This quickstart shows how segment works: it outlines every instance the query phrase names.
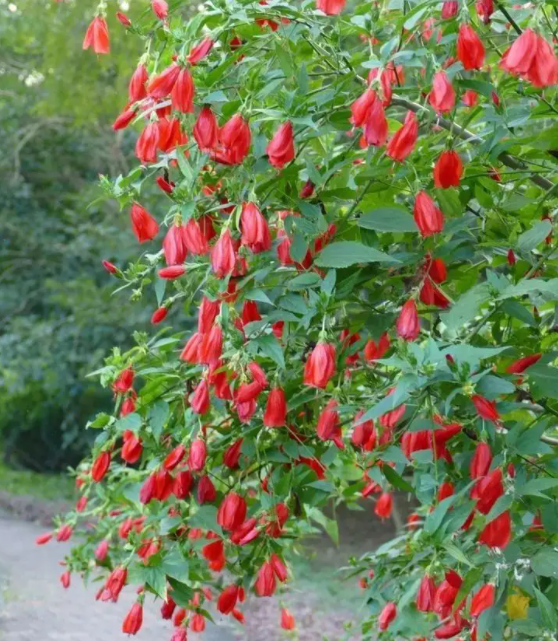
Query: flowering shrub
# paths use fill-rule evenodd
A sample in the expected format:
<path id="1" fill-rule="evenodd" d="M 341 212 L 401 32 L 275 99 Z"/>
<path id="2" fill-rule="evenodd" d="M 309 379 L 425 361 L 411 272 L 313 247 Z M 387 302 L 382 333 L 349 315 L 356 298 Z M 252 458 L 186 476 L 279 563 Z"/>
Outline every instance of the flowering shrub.
<path id="1" fill-rule="evenodd" d="M 128 268 L 105 263 L 106 270 L 153 309 L 154 335 L 137 334 L 137 346 L 125 355 L 116 350 L 98 376 L 115 391 L 115 413 L 99 415 L 88 427 L 100 430 L 91 459 L 76 472 L 82 498 L 54 532 L 57 540 L 67 540 L 81 521 L 81 543 L 66 560 L 65 586 L 73 573 L 101 577 L 98 599 L 115 601 L 125 585 L 139 586 L 138 601 L 124 619 L 123 631 L 134 635 L 142 626 L 142 604 L 147 592 L 162 598 L 162 616 L 174 619 L 174 641 L 203 629 L 212 609 L 241 621 L 244 598 L 270 596 L 288 585 L 290 546 L 319 526 L 336 538 L 337 528 L 326 507 L 367 498 L 379 520 L 390 518 L 396 489 L 414 496 L 416 508 L 398 537 L 353 564 L 367 602 L 362 638 L 502 639 L 555 638 L 558 567 L 554 418 L 558 413 L 555 317 L 558 283 L 552 231 L 556 128 L 553 124 L 558 63 L 550 43 L 556 23 L 554 6 L 543 4 L 509 7 L 482 0 L 468 7 L 452 1 L 347 5 L 341 0 L 296 3 L 215 1 L 187 22 L 158 0 L 137 23 L 119 13 L 124 28 L 145 40 L 146 50 L 130 79 L 129 96 L 113 128 L 141 125 L 136 147 L 139 166 L 102 187 L 130 214 L 131 230 L 147 251 Z M 101 55 L 110 51 L 103 3 L 83 42 Z M 157 184 L 161 203 L 155 214 L 142 205 L 143 193 Z M 277 617 L 286 630 L 297 627 L 292 614 L 284 609 Z"/>

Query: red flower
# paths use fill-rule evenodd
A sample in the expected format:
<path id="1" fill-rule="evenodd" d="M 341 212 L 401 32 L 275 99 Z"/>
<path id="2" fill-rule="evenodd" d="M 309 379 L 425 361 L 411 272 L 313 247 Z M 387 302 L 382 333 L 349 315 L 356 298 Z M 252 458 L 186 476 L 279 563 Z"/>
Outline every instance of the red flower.
<path id="1" fill-rule="evenodd" d="M 288 579 L 288 571 L 286 566 L 282 560 L 277 554 L 273 553 L 270 558 L 269 562 L 275 575 L 279 581 L 284 582 Z"/>
<path id="2" fill-rule="evenodd" d="M 398 317 L 396 324 L 397 335 L 407 341 L 415 341 L 420 332 L 420 323 L 415 302 L 411 299 L 404 304 Z"/>
<path id="3" fill-rule="evenodd" d="M 164 0 L 152 0 L 151 5 L 153 11 L 157 17 L 161 20 L 165 20 L 168 15 L 168 3 Z"/>
<path id="4" fill-rule="evenodd" d="M 496 502 L 504 493 L 504 489 L 502 481 L 503 477 L 501 469 L 497 468 L 488 475 L 478 481 L 475 485 L 471 493 L 472 498 L 477 498 L 476 508 L 483 514 L 488 514 Z"/>
<path id="5" fill-rule="evenodd" d="M 126 128 L 134 118 L 136 114 L 133 109 L 126 109 L 117 117 L 112 126 L 113 130 L 116 131 Z"/>
<path id="6" fill-rule="evenodd" d="M 382 631 L 387 630 L 390 625 L 397 616 L 397 609 L 395 603 L 390 602 L 385 605 L 380 614 L 378 620 L 378 628 Z"/>
<path id="7" fill-rule="evenodd" d="M 438 258 L 432 259 L 430 255 L 428 254 L 425 261 L 425 270 L 428 275 L 434 282 L 439 284 L 444 282 L 447 277 L 447 269 L 445 263 L 442 258 Z"/>
<path id="8" fill-rule="evenodd" d="M 204 296 L 201 302 L 198 314 L 198 332 L 203 333 L 209 332 L 212 328 L 213 324 L 219 313 L 221 304 L 220 301 L 212 301 Z"/>
<path id="9" fill-rule="evenodd" d="M 126 430 L 123 435 L 124 441 L 122 448 L 121 455 L 122 459 L 128 463 L 133 464 L 138 461 L 141 456 L 143 448 L 141 439 L 129 430 Z"/>
<path id="10" fill-rule="evenodd" d="M 256 593 L 259 597 L 269 597 L 273 595 L 276 589 L 276 584 L 275 573 L 272 564 L 268 561 L 263 563 L 263 564 L 258 572 L 257 578 L 254 586 Z"/>
<path id="11" fill-rule="evenodd" d="M 172 224 L 169 228 L 163 242 L 163 250 L 165 261 L 168 266 L 184 264 L 187 254 L 187 248 L 184 242 L 183 234 L 181 225 Z"/>
<path id="12" fill-rule="evenodd" d="M 335 372 L 335 349 L 334 345 L 322 342 L 319 342 L 309 356 L 305 364 L 303 380 L 304 384 L 322 389 L 324 389 Z"/>
<path id="13" fill-rule="evenodd" d="M 499 414 L 496 408 L 495 402 L 487 399 L 479 395 L 474 395 L 471 399 L 479 416 L 485 420 L 489 420 L 496 423 L 500 418 Z"/>
<path id="14" fill-rule="evenodd" d="M 135 150 L 136 157 L 143 163 L 157 162 L 157 151 L 160 139 L 160 132 L 158 122 L 150 122 L 144 129 L 141 134 L 136 143 Z"/>
<path id="15" fill-rule="evenodd" d="M 205 620 L 202 614 L 198 613 L 194 613 L 190 620 L 190 629 L 194 632 L 203 632 L 205 629 Z M 186 641 L 186 632 L 184 629 L 184 641 Z"/>
<path id="16" fill-rule="evenodd" d="M 555 55 L 552 46 L 541 36 L 537 34 L 530 29 L 526 29 L 506 52 L 502 58 L 500 65 L 504 70 L 527 79 L 537 87 L 544 87 L 553 85 L 558 82 L 558 60 Z"/>
<path id="17" fill-rule="evenodd" d="M 492 584 L 487 584 L 483 586 L 473 595 L 471 603 L 470 612 L 471 616 L 477 617 L 485 610 L 493 606 L 495 599 L 495 586 Z"/>
<path id="18" fill-rule="evenodd" d="M 434 598 L 433 609 L 439 616 L 444 618 L 449 616 L 462 583 L 461 578 L 455 571 L 451 570 L 446 572 L 444 580 L 439 585 Z"/>
<path id="19" fill-rule="evenodd" d="M 176 604 L 173 599 L 168 595 L 166 599 L 163 603 L 160 610 L 161 612 L 161 617 L 165 620 L 170 620 L 176 607 Z"/>
<path id="20" fill-rule="evenodd" d="M 292 123 L 288 121 L 281 125 L 267 146 L 266 151 L 270 164 L 278 169 L 282 169 L 285 165 L 294 159 L 295 155 Z"/>
<path id="21" fill-rule="evenodd" d="M 183 265 L 174 265 L 169 267 L 163 268 L 158 271 L 158 274 L 160 278 L 168 280 L 173 280 L 180 277 L 186 273 L 186 267 Z"/>
<path id="22" fill-rule="evenodd" d="M 109 543 L 107 540 L 103 540 L 97 546 L 94 553 L 95 557 L 98 561 L 102 563 L 106 558 L 108 553 L 109 547 Z"/>
<path id="23" fill-rule="evenodd" d="M 200 42 L 191 49 L 188 55 L 188 61 L 191 65 L 195 65 L 208 55 L 214 44 L 214 42 L 211 38 L 207 37 Z"/>
<path id="24" fill-rule="evenodd" d="M 454 487 L 452 482 L 446 481 L 440 485 L 437 495 L 437 500 L 442 501 L 447 498 L 454 495 Z"/>
<path id="25" fill-rule="evenodd" d="M 417 609 L 422 612 L 428 612 L 433 610 L 435 594 L 436 594 L 436 586 L 433 578 L 426 574 L 425 574 L 422 579 L 417 593 L 416 604 Z"/>
<path id="26" fill-rule="evenodd" d="M 160 74 L 155 77 L 150 83 L 147 88 L 148 93 L 154 100 L 160 100 L 169 95 L 172 91 L 180 73 L 181 69 L 178 64 L 173 63 Z"/>
<path id="27" fill-rule="evenodd" d="M 329 440 L 334 438 L 339 430 L 339 415 L 336 410 L 337 406 L 337 402 L 333 399 L 331 399 L 319 416 L 316 430 L 318 438 L 323 441 Z"/>
<path id="28" fill-rule="evenodd" d="M 143 610 L 141 605 L 142 604 L 135 602 L 125 618 L 122 627 L 122 631 L 127 634 L 135 635 L 141 628 L 143 620 Z"/>
<path id="29" fill-rule="evenodd" d="M 386 353 L 390 346 L 390 342 L 389 337 L 387 333 L 383 333 L 380 338 L 377 345 L 373 339 L 367 341 L 363 351 L 366 361 L 371 362 L 377 359 L 381 359 Z"/>
<path id="30" fill-rule="evenodd" d="M 217 608 L 219 612 L 226 615 L 232 612 L 235 607 L 237 602 L 239 598 L 239 594 L 240 588 L 236 585 L 230 585 L 221 592 L 217 601 Z"/>
<path id="31" fill-rule="evenodd" d="M 211 153 L 211 157 L 222 164 L 231 165 L 241 164 L 248 153 L 251 142 L 251 133 L 248 123 L 244 120 L 240 114 L 236 114 L 219 130 L 219 142 L 216 149 Z"/>
<path id="32" fill-rule="evenodd" d="M 199 481 L 197 491 L 197 495 L 198 503 L 203 504 L 207 502 L 213 502 L 216 498 L 216 491 L 214 486 L 211 480 L 208 476 L 202 476 Z"/>
<path id="33" fill-rule="evenodd" d="M 106 54 L 110 53 L 110 47 L 108 27 L 105 19 L 97 15 L 88 26 L 83 43 L 83 50 L 88 50 L 91 46 L 96 54 Z"/>
<path id="34" fill-rule="evenodd" d="M 538 353 L 530 355 L 521 358 L 515 361 L 506 368 L 506 372 L 514 374 L 519 374 L 523 373 L 526 369 L 530 367 L 539 361 L 542 356 L 542 353 Z"/>
<path id="35" fill-rule="evenodd" d="M 281 427 L 285 425 L 286 420 L 287 408 L 285 394 L 282 388 L 276 387 L 269 392 L 269 394 L 263 419 L 263 422 L 266 427 Z"/>
<path id="36" fill-rule="evenodd" d="M 480 534 L 478 541 L 490 547 L 495 547 L 503 549 L 508 545 L 511 539 L 511 519 L 509 511 L 507 511 L 488 523 Z"/>
<path id="37" fill-rule="evenodd" d="M 271 239 L 268 225 L 266 220 L 258 208 L 257 205 L 251 202 L 245 202 L 242 206 L 242 210 L 240 220 L 240 224 L 242 233 L 241 240 L 242 245 L 246 245 L 251 249 L 253 253 L 259 253 L 271 249 Z"/>
<path id="38" fill-rule="evenodd" d="M 422 236 L 427 237 L 433 235 L 442 231 L 444 226 L 444 216 L 440 209 L 436 207 L 435 203 L 425 191 L 420 191 L 415 198 L 413 213 L 415 222 Z"/>
<path id="39" fill-rule="evenodd" d="M 145 84 L 148 79 L 148 74 L 145 65 L 139 63 L 130 80 L 128 92 L 129 94 L 129 102 L 135 102 L 141 100 L 147 96 L 147 92 L 145 86 Z"/>
<path id="40" fill-rule="evenodd" d="M 203 335 L 198 350 L 198 359 L 200 363 L 209 364 L 219 359 L 222 353 L 223 337 L 221 328 L 217 325 L 214 325 L 208 333 Z"/>
<path id="41" fill-rule="evenodd" d="M 239 437 L 233 444 L 228 447 L 223 456 L 223 464 L 230 468 L 230 469 L 234 469 L 238 467 L 239 460 L 241 452 L 241 448 L 243 443 L 243 439 Z"/>
<path id="42" fill-rule="evenodd" d="M 457 613 L 453 618 L 435 630 L 434 635 L 436 639 L 449 639 L 455 637 L 468 623 Z"/>
<path id="43" fill-rule="evenodd" d="M 435 286 L 430 278 L 426 278 L 423 283 L 420 293 L 420 299 L 424 304 L 438 307 L 443 309 L 449 306 L 450 302 L 449 300 L 438 287 Z"/>
<path id="44" fill-rule="evenodd" d="M 373 420 L 369 420 L 362 422 L 359 421 L 364 414 L 364 410 L 361 410 L 355 415 L 353 432 L 351 437 L 351 441 L 354 446 L 368 451 L 372 451 L 376 444 L 376 432 Z"/>
<path id="45" fill-rule="evenodd" d="M 346 0 L 316 0 L 316 5 L 318 9 L 322 11 L 328 15 L 337 15 L 341 13 L 345 5 Z"/>
<path id="46" fill-rule="evenodd" d="M 371 89 L 367 89 L 363 94 L 352 103 L 351 110 L 352 115 L 349 121 L 356 127 L 362 127 L 368 119 L 371 107 L 376 101 L 376 92 Z"/>
<path id="47" fill-rule="evenodd" d="M 121 12 L 116 12 L 116 16 L 119 21 L 123 26 L 128 27 L 132 25 L 132 23 L 130 19 L 129 19 L 127 15 Z"/>
<path id="48" fill-rule="evenodd" d="M 434 184 L 436 188 L 446 189 L 453 186 L 459 187 L 461 177 L 463 173 L 463 165 L 459 155 L 452 150 L 442 152 L 435 165 L 434 170 Z"/>
<path id="49" fill-rule="evenodd" d="M 418 122 L 414 113 L 409 111 L 406 116 L 404 124 L 393 136 L 388 143 L 386 151 L 386 155 L 399 162 L 403 162 L 408 155 L 413 151 L 418 135 Z"/>
<path id="50" fill-rule="evenodd" d="M 211 262 L 213 270 L 217 278 L 224 278 L 232 273 L 236 264 L 236 254 L 230 232 L 227 228 L 221 235 L 211 252 Z"/>
<path id="51" fill-rule="evenodd" d="M 383 492 L 380 496 L 376 503 L 374 511 L 377 516 L 382 519 L 390 518 L 392 512 L 393 506 L 393 498 L 392 494 L 387 492 Z"/>
<path id="52" fill-rule="evenodd" d="M 215 148 L 218 142 L 219 130 L 216 118 L 210 107 L 204 106 L 199 114 L 193 129 L 193 135 L 201 151 L 207 152 Z"/>
<path id="53" fill-rule="evenodd" d="M 432 89 L 429 95 L 429 102 L 435 110 L 440 113 L 447 113 L 452 110 L 455 104 L 455 93 L 450 81 L 444 71 L 439 71 L 434 75 Z"/>
<path id="54" fill-rule="evenodd" d="M 368 116 L 365 124 L 364 135 L 365 140 L 369 145 L 380 146 L 384 145 L 388 136 L 388 125 L 383 106 L 381 100 L 376 100 L 369 109 Z"/>
<path id="55" fill-rule="evenodd" d="M 456 0 L 445 0 L 442 5 L 442 10 L 441 15 L 442 19 L 450 19 L 457 15 L 459 4 Z"/>
<path id="56" fill-rule="evenodd" d="M 201 471 L 204 467 L 206 458 L 206 445 L 204 441 L 200 439 L 196 439 L 191 445 L 189 454 L 188 459 L 188 466 L 192 472 L 197 472 Z"/>
<path id="57" fill-rule="evenodd" d="M 111 460 L 111 455 L 109 451 L 102 451 L 97 457 L 93 463 L 91 470 L 91 477 L 94 482 L 100 482 L 104 477 L 108 470 L 110 466 Z"/>
<path id="58" fill-rule="evenodd" d="M 189 70 L 186 68 L 181 68 L 179 72 L 171 93 L 172 107 L 176 110 L 185 113 L 193 113 L 194 109 L 193 103 L 194 91 L 195 91 L 192 77 Z"/>
<path id="59" fill-rule="evenodd" d="M 281 610 L 281 628 L 285 630 L 295 630 L 295 619 L 289 610 L 283 607 Z"/>
<path id="60" fill-rule="evenodd" d="M 168 454 L 163 463 L 164 469 L 171 471 L 180 463 L 184 456 L 186 452 L 185 446 L 181 444 L 176 447 Z"/>
<path id="61" fill-rule="evenodd" d="M 182 236 L 183 242 L 187 250 L 196 255 L 201 255 L 206 254 L 209 248 L 207 240 L 203 233 L 200 224 L 194 218 L 190 218 L 186 224 L 187 225 L 182 226 Z"/>
<path id="62" fill-rule="evenodd" d="M 470 25 L 462 24 L 459 29 L 459 33 L 457 41 L 457 57 L 462 64 L 465 70 L 480 69 L 484 63 L 485 51 L 483 44 L 478 35 Z"/>
<path id="63" fill-rule="evenodd" d="M 246 502 L 243 497 L 231 491 L 224 499 L 218 510 L 217 519 L 218 524 L 226 530 L 233 531 L 238 529 L 242 524 L 246 517 L 247 507 Z"/>
<path id="64" fill-rule="evenodd" d="M 197 386 L 190 400 L 192 410 L 197 414 L 203 415 L 209 410 L 210 406 L 209 386 L 206 379 L 202 379 Z"/>
<path id="65" fill-rule="evenodd" d="M 116 567 L 106 579 L 102 600 L 111 600 L 116 602 L 121 591 L 126 583 L 127 577 L 127 569 L 123 567 Z"/>
<path id="66" fill-rule="evenodd" d="M 471 479 L 481 478 L 487 474 L 492 460 L 492 455 L 490 447 L 487 443 L 481 442 L 476 445 L 475 451 L 470 464 L 470 475 Z"/>
<path id="67" fill-rule="evenodd" d="M 177 473 L 174 479 L 172 488 L 172 492 L 177 499 L 184 500 L 190 493 L 192 488 L 193 482 L 193 476 L 189 470 L 186 471 L 184 470 Z"/>
<path id="68" fill-rule="evenodd" d="M 134 370 L 129 367 L 120 372 L 120 373 L 115 381 L 112 386 L 113 391 L 118 394 L 124 394 L 129 391 L 132 387 L 134 379 Z"/>
<path id="69" fill-rule="evenodd" d="M 476 8 L 477 14 L 485 24 L 489 24 L 491 16 L 494 12 L 494 4 L 493 0 L 477 0 L 476 4 Z"/>

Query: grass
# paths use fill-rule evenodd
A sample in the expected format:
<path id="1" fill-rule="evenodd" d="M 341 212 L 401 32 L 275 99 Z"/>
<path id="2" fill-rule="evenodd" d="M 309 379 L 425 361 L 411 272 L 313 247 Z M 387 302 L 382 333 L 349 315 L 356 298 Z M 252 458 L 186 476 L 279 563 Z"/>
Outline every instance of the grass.
<path id="1" fill-rule="evenodd" d="M 64 474 L 43 474 L 26 470 L 12 469 L 0 461 L 0 490 L 5 491 L 18 496 L 25 495 L 34 497 L 45 500 L 66 500 L 71 499 L 74 495 L 73 489 L 74 485 L 73 480 Z"/>

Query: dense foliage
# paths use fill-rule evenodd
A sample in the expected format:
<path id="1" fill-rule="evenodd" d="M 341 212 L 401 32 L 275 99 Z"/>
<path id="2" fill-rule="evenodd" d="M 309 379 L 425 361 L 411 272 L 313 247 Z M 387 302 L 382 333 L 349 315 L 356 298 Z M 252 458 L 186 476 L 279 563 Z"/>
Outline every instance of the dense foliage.
<path id="1" fill-rule="evenodd" d="M 290 548 L 318 525 L 336 537 L 337 527 L 326 507 L 368 498 L 379 519 L 390 518 L 394 490 L 413 495 L 418 507 L 399 537 L 353 564 L 367 601 L 362 637 L 493 639 L 555 638 L 558 599 L 555 421 L 558 410 L 555 323 L 558 278 L 552 230 L 555 200 L 556 94 L 558 63 L 551 44 L 557 23 L 554 5 L 392 1 L 344 6 L 344 0 L 295 3 L 216 0 L 187 22 L 160 0 L 152 0 L 152 12 L 138 20 L 118 19 L 146 44 L 114 128 L 141 127 L 135 150 L 141 164 L 125 177 L 103 181 L 104 192 L 118 200 L 145 251 L 134 265 L 105 265 L 134 300 L 145 299 L 162 331 L 136 334 L 136 347 L 112 356 L 98 375 L 115 393 L 114 413 L 100 414 L 88 427 L 99 430 L 92 458 L 78 469 L 80 500 L 55 531 L 58 540 L 67 540 L 82 518 L 97 521 L 66 560 L 65 586 L 73 573 L 102 577 L 99 599 L 116 601 L 126 583 L 143 588 L 122 629 L 134 635 L 142 627 L 142 602 L 149 592 L 163 598 L 162 616 L 175 618 L 174 641 L 203 628 L 212 606 L 241 620 L 244 595 L 269 596 L 288 584 Z M 85 36 L 84 47 L 106 55 L 110 47 L 103 2 Z M 156 183 L 161 190 L 156 217 L 149 212 L 143 197 Z M 183 319 L 195 311 L 198 326 L 188 329 Z M 287 611 L 282 614 L 283 628 L 296 625 Z"/>
<path id="2" fill-rule="evenodd" d="M 0 439 L 4 456 L 10 463 L 40 470 L 62 469 L 70 463 L 77 464 L 92 442 L 82 428 L 84 423 L 101 407 L 110 407 L 110 395 L 85 375 L 102 362 L 102 358 L 113 344 L 130 345 L 130 332 L 142 324 L 139 317 L 132 319 L 107 287 L 99 256 L 123 261 L 132 256 L 133 242 L 121 242 L 125 225 L 116 217 L 117 207 L 94 204 L 99 173 L 128 172 L 134 136 L 116 138 L 108 125 L 114 104 L 127 81 L 122 71 L 138 50 L 138 42 L 124 38 L 104 64 L 85 54 L 76 57 L 88 19 L 82 6 L 38 1 L 0 5 L 0 76 L 0 129 L 4 147 L 0 160 L 0 276 L 3 291 L 0 300 L 0 377 L 3 398 L 0 407 Z M 92 105 L 90 95 L 101 95 Z M 62 38 L 68 46 L 59 47 Z"/>

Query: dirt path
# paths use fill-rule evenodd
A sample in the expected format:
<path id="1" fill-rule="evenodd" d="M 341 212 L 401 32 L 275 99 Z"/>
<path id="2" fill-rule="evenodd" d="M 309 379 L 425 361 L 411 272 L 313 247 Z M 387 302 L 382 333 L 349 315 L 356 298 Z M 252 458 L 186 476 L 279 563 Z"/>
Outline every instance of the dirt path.
<path id="1" fill-rule="evenodd" d="M 117 604 L 95 602 L 96 584 L 85 588 L 76 576 L 69 590 L 64 590 L 57 579 L 62 572 L 59 563 L 70 544 L 51 543 L 40 547 L 34 544 L 35 537 L 47 528 L 39 524 L 22 520 L 0 510 L 0 641 L 101 641 L 127 639 L 121 632 L 122 620 L 136 597 L 132 590 L 124 590 Z M 367 513 L 343 513 L 341 520 L 341 548 L 335 548 L 326 537 L 315 539 L 308 550 L 315 557 L 310 562 L 302 561 L 295 567 L 295 578 L 287 592 L 265 599 L 250 598 L 243 608 L 246 619 L 246 626 L 216 615 L 218 628 L 209 624 L 204 634 L 189 634 L 189 641 L 282 641 L 290 636 L 280 629 L 280 608 L 284 605 L 294 614 L 297 624 L 296 640 L 301 641 L 352 641 L 361 637 L 354 631 L 362 614 L 362 600 L 354 580 L 350 583 L 343 582 L 335 570 L 351 555 L 371 549 L 394 533 L 391 526 L 380 525 Z M 145 607 L 143 627 L 137 637 L 138 641 L 170 641 L 173 626 L 159 617 L 160 602 L 154 604 L 149 597 Z M 351 632 L 346 625 L 355 626 Z"/>
<path id="2" fill-rule="evenodd" d="M 77 577 L 69 590 L 64 590 L 57 579 L 62 571 L 57 562 L 63 557 L 66 544 L 53 543 L 39 548 L 34 543 L 36 536 L 45 530 L 39 525 L 20 520 L 0 512 L 0 641 L 106 641 L 126 638 L 121 632 L 122 620 L 134 600 L 134 593 L 124 590 L 117 604 L 99 603 L 94 598 L 96 587 L 92 586 L 85 588 Z M 161 620 L 158 610 L 159 606 L 149 603 L 146 608 L 143 627 L 138 637 L 143 641 L 168 641 L 172 634 L 172 628 L 168 621 Z M 199 641 L 231 641 L 235 638 L 229 633 L 214 628 L 201 635 L 195 635 Z"/>

